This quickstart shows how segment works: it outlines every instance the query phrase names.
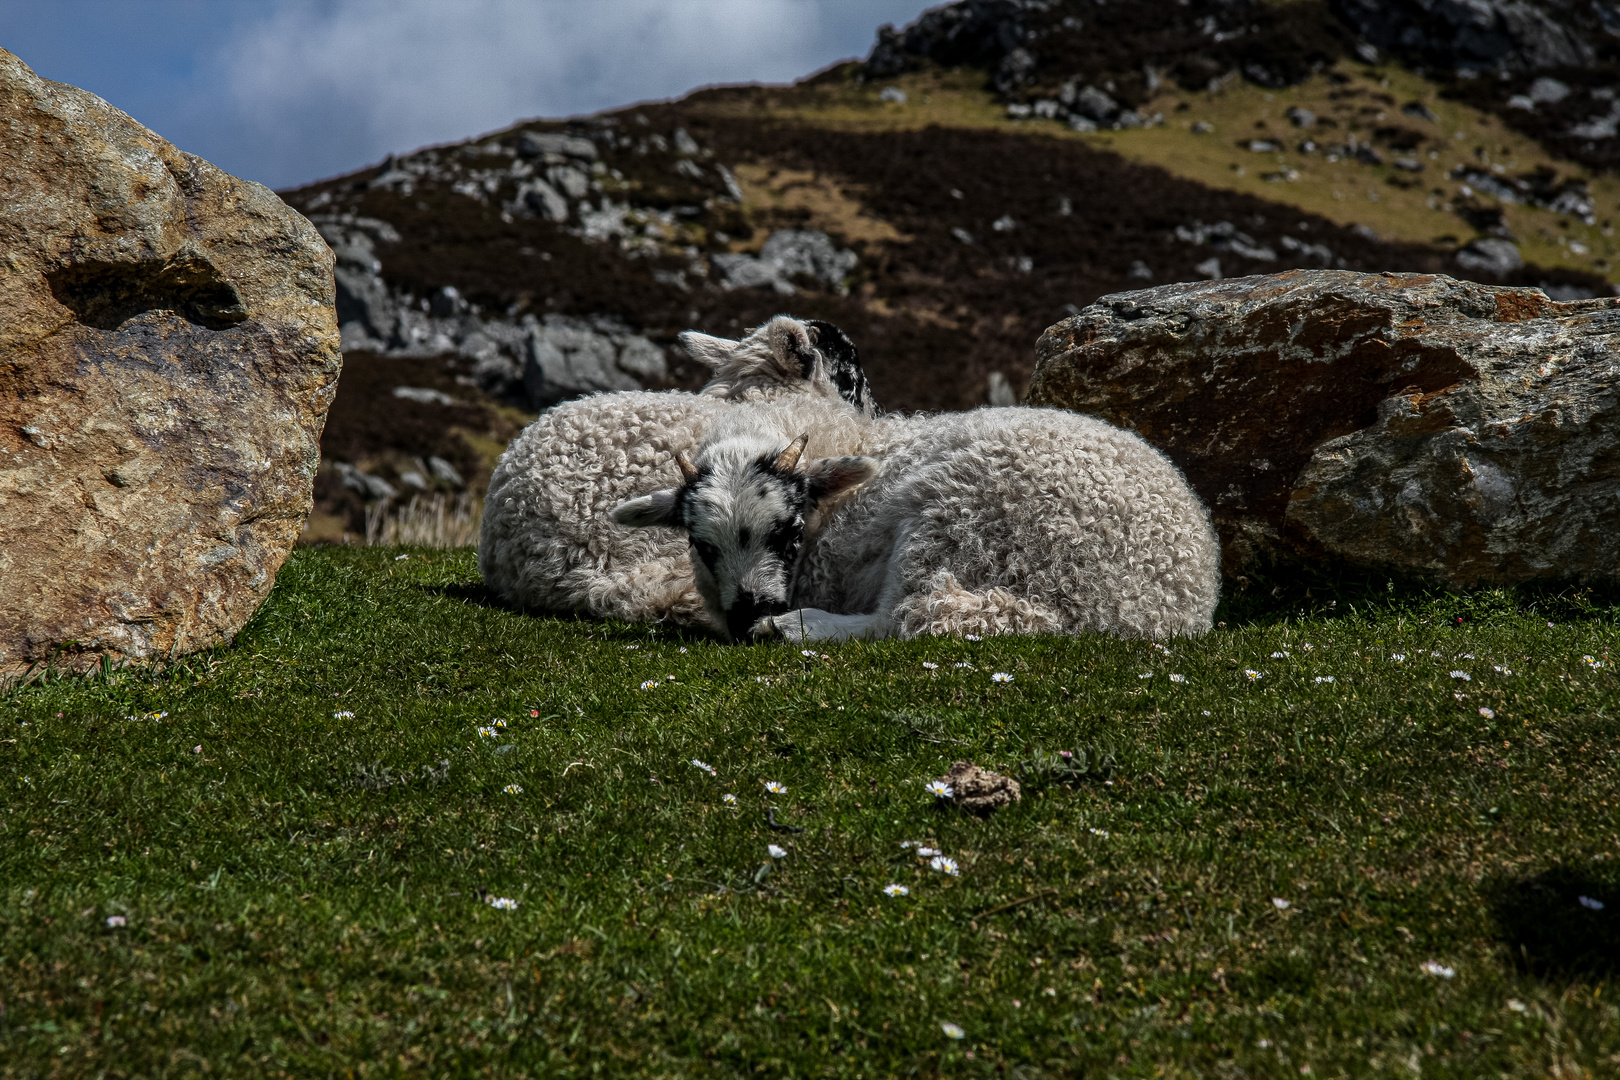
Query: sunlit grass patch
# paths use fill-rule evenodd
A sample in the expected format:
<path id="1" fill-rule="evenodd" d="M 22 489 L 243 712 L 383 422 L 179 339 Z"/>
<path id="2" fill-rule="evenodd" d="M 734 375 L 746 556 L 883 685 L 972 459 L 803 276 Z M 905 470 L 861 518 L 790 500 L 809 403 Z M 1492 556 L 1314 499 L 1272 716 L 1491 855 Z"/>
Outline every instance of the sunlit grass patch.
<path id="1" fill-rule="evenodd" d="M 1191 642 L 1000 638 L 741 649 L 655 628 L 523 616 L 489 604 L 467 550 L 301 549 L 236 644 L 156 670 L 33 684 L 0 700 L 0 1076 L 219 1074 L 576 1074 L 989 1072 L 1327 1076 L 1387 1071 L 1459 1076 L 1606 1073 L 1620 1047 L 1609 972 L 1620 953 L 1613 608 L 1590 596 L 1392 591 L 1227 606 L 1225 627 Z M 1024 799 L 983 821 L 950 810 L 931 785 L 959 758 L 1020 778 Z"/>

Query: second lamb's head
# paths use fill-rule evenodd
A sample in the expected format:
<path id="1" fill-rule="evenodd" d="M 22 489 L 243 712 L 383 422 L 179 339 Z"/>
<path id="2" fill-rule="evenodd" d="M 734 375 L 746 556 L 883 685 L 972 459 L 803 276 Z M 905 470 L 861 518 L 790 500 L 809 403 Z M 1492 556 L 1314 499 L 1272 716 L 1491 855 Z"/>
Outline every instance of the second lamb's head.
<path id="1" fill-rule="evenodd" d="M 701 392 L 706 395 L 742 401 L 775 399 L 784 395 L 808 392 L 841 398 L 869 418 L 882 412 L 874 401 L 856 346 L 842 330 L 832 323 L 778 315 L 734 341 L 689 330 L 678 337 L 688 354 L 711 369 L 712 376 Z"/>
<path id="2" fill-rule="evenodd" d="M 809 523 L 823 504 L 872 476 L 877 467 L 874 459 L 856 456 L 802 460 L 809 436 L 804 434 L 785 447 L 764 435 L 731 437 L 702 447 L 695 460 L 678 454 L 683 484 L 620 504 L 611 512 L 615 521 L 633 527 L 671 526 L 687 532 L 695 582 L 714 624 L 734 641 L 750 641 L 760 620 L 789 610 L 793 576 Z"/>

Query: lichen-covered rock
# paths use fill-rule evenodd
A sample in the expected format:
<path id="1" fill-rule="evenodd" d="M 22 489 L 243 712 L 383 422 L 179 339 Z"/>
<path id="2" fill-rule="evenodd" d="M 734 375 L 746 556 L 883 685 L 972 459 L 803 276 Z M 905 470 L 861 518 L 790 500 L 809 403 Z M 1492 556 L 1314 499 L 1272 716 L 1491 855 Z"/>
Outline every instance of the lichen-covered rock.
<path id="1" fill-rule="evenodd" d="M 1284 274 L 1169 286 L 1107 297 L 1043 334 L 1028 400 L 1094 414 L 1137 432 L 1171 456 L 1210 507 L 1223 543 L 1224 570 L 1234 578 L 1272 562 L 1304 562 L 1414 573 L 1457 586 L 1543 579 L 1614 579 L 1620 571 L 1620 299 L 1552 302 L 1540 290 L 1483 286 L 1439 276 L 1292 270 Z"/>
<path id="2" fill-rule="evenodd" d="M 0 684 L 43 663 L 83 671 L 101 660 L 175 655 L 230 639 L 263 602 L 309 511 L 321 429 L 342 363 L 333 306 L 332 255 L 312 226 L 263 186 L 237 179 L 176 148 L 88 92 L 39 78 L 13 55 L 0 49 L 0 442 Z"/>
<path id="3" fill-rule="evenodd" d="M 1021 790 L 1018 780 L 987 770 L 967 761 L 955 761 L 948 772 L 939 779 L 951 786 L 952 794 L 949 801 L 956 807 L 979 816 L 986 816 L 1007 805 L 1021 801 Z"/>

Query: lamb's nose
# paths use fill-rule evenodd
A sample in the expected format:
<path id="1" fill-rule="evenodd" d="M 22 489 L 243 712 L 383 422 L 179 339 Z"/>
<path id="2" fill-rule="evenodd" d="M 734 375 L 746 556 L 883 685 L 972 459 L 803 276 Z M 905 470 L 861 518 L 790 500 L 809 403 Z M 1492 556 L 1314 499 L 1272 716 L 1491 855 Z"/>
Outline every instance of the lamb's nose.
<path id="1" fill-rule="evenodd" d="M 726 612 L 727 631 L 733 641 L 741 642 L 749 640 L 751 628 L 761 617 L 780 613 L 786 609 L 784 604 L 763 600 L 755 594 L 743 592 L 739 594 L 734 603 Z"/>

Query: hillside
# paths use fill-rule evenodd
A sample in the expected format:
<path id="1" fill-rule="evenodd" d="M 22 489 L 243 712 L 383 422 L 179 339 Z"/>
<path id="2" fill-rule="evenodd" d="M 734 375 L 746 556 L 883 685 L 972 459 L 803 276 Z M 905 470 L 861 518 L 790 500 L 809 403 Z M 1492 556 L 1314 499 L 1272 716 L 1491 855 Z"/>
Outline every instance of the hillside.
<path id="1" fill-rule="evenodd" d="M 317 223 L 337 251 L 346 369 L 328 427 L 312 539 L 363 531 L 365 501 L 420 490 L 482 490 L 493 457 L 533 410 L 589 389 L 696 385 L 702 376 L 673 340 L 684 328 L 733 335 L 781 310 L 837 322 L 858 342 L 880 403 L 890 409 L 957 409 L 983 403 L 995 372 L 1021 392 L 1041 330 L 1104 294 L 1165 282 L 1313 267 L 1441 272 L 1485 282 L 1539 285 L 1559 298 L 1596 295 L 1619 281 L 1611 217 L 1620 199 L 1610 108 L 1619 78 L 1607 6 L 1545 3 L 1534 27 L 1497 15 L 1496 36 L 1441 32 L 1415 3 L 1033 3 L 969 0 L 930 12 L 908 29 L 881 29 L 872 55 L 784 87 L 726 87 L 567 122 L 535 121 L 453 145 L 428 148 L 282 195 Z"/>

